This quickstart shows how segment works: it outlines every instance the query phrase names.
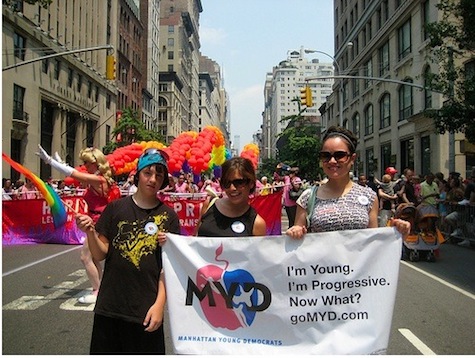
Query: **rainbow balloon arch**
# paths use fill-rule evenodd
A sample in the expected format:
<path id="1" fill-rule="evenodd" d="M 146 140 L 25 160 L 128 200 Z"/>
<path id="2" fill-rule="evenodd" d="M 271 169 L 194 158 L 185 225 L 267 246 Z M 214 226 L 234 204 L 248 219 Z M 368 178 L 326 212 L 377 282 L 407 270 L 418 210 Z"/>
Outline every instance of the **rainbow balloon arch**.
<path id="1" fill-rule="evenodd" d="M 112 168 L 114 175 L 118 176 L 132 172 L 136 169 L 138 159 L 145 150 L 151 148 L 162 149 L 169 155 L 168 166 L 168 172 L 177 177 L 181 171 L 188 173 L 193 173 L 195 182 L 199 181 L 201 174 L 212 171 L 214 176 L 219 178 L 221 175 L 221 166 L 227 159 L 231 158 L 231 153 L 230 149 L 225 147 L 224 137 L 220 129 L 214 126 L 206 126 L 201 132 L 189 131 L 181 133 L 168 147 L 162 143 L 157 141 L 137 142 L 117 149 L 106 156 Z M 246 144 L 239 156 L 249 159 L 253 163 L 255 170 L 257 168 L 259 153 L 259 147 L 255 144 Z M 86 172 L 86 168 L 82 165 L 75 168 L 75 169 Z M 73 178 L 67 178 L 65 183 L 70 184 L 74 183 Z"/>

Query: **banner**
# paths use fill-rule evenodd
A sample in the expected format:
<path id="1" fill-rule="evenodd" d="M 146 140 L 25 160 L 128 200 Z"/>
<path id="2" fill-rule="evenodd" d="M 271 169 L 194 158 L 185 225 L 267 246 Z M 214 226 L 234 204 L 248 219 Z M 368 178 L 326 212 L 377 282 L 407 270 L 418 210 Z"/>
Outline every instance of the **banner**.
<path id="1" fill-rule="evenodd" d="M 286 236 L 230 238 L 185 237 L 167 233 L 167 241 L 163 248 L 163 258 L 172 341 L 175 354 L 366 354 L 384 354 L 387 348 L 395 299 L 402 243 L 401 237 L 395 228 L 385 228 L 309 234 L 302 240 L 294 240 Z"/>
<path id="2" fill-rule="evenodd" d="M 180 225 L 180 235 L 190 236 L 194 235 L 195 229 L 198 224 L 203 203 L 207 197 L 206 193 L 189 194 L 169 193 L 164 194 L 160 194 L 159 198 L 167 205 L 175 210 L 179 217 Z M 279 192 L 262 196 L 258 195 L 250 199 L 250 204 L 264 219 L 266 223 L 266 235 L 281 235 L 282 192 Z"/>
<path id="3" fill-rule="evenodd" d="M 199 221 L 202 205 L 206 198 L 206 193 L 202 194 L 182 194 L 184 195 L 169 193 L 171 194 L 161 194 L 160 199 L 168 206 L 174 209 L 174 211 L 178 214 L 180 225 L 180 231 L 181 235 L 190 236 L 194 235 L 194 233 Z"/>
<path id="4" fill-rule="evenodd" d="M 282 191 L 281 191 L 266 195 L 259 195 L 254 197 L 250 200 L 250 204 L 266 222 L 266 235 L 281 235 L 282 233 L 281 217 L 282 213 Z"/>
<path id="5" fill-rule="evenodd" d="M 9 245 L 28 244 L 41 243 L 64 244 L 82 244 L 85 239 L 85 234 L 76 227 L 74 213 L 68 206 L 81 213 L 87 213 L 87 205 L 81 197 L 73 196 L 69 197 L 60 197 L 67 205 L 65 208 L 67 212 L 67 220 L 65 224 L 59 228 L 55 228 L 51 212 L 50 207 L 44 199 L 2 200 L 2 245 Z"/>

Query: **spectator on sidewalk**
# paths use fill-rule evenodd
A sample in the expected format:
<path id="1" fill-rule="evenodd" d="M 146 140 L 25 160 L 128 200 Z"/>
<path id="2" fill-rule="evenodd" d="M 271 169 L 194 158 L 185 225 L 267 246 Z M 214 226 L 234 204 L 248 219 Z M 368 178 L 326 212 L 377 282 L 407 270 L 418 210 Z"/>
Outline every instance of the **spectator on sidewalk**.
<path id="1" fill-rule="evenodd" d="M 421 184 L 421 205 L 430 205 L 437 208 L 437 200 L 440 194 L 438 184 L 434 181 L 435 177 L 433 173 L 428 173 L 425 178 L 425 180 Z"/>

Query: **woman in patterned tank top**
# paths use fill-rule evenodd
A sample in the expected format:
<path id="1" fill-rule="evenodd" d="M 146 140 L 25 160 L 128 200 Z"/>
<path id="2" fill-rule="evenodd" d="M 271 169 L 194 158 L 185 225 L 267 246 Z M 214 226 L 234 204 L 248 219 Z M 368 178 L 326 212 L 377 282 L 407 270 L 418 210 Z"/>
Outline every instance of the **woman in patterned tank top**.
<path id="1" fill-rule="evenodd" d="M 350 172 L 356 159 L 356 153 L 357 139 L 352 132 L 344 128 L 332 126 L 327 131 L 323 139 L 319 157 L 324 171 L 329 181 L 319 187 L 315 199 L 315 204 L 308 229 L 306 223 L 308 202 L 312 189 L 307 189 L 300 197 L 297 202 L 297 211 L 295 225 L 287 230 L 286 234 L 296 239 L 302 238 L 307 232 L 321 232 L 373 228 L 378 228 L 378 202 L 376 194 L 371 188 L 361 186 L 350 179 Z M 392 223 L 403 235 L 409 234 L 410 223 L 396 218 Z"/>

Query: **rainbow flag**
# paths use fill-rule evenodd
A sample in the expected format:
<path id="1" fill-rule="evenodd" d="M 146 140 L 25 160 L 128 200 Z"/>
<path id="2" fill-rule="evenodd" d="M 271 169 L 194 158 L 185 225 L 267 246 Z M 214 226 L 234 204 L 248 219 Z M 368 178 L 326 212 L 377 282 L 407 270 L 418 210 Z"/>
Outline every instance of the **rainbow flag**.
<path id="1" fill-rule="evenodd" d="M 2 158 L 11 165 L 12 168 L 21 173 L 33 183 L 41 193 L 50 207 L 54 225 L 56 229 L 57 228 L 62 226 L 66 223 L 67 219 L 67 214 L 63 203 L 58 195 L 52 187 L 48 185 L 33 173 L 25 167 L 10 158 L 6 154 L 2 153 Z"/>

